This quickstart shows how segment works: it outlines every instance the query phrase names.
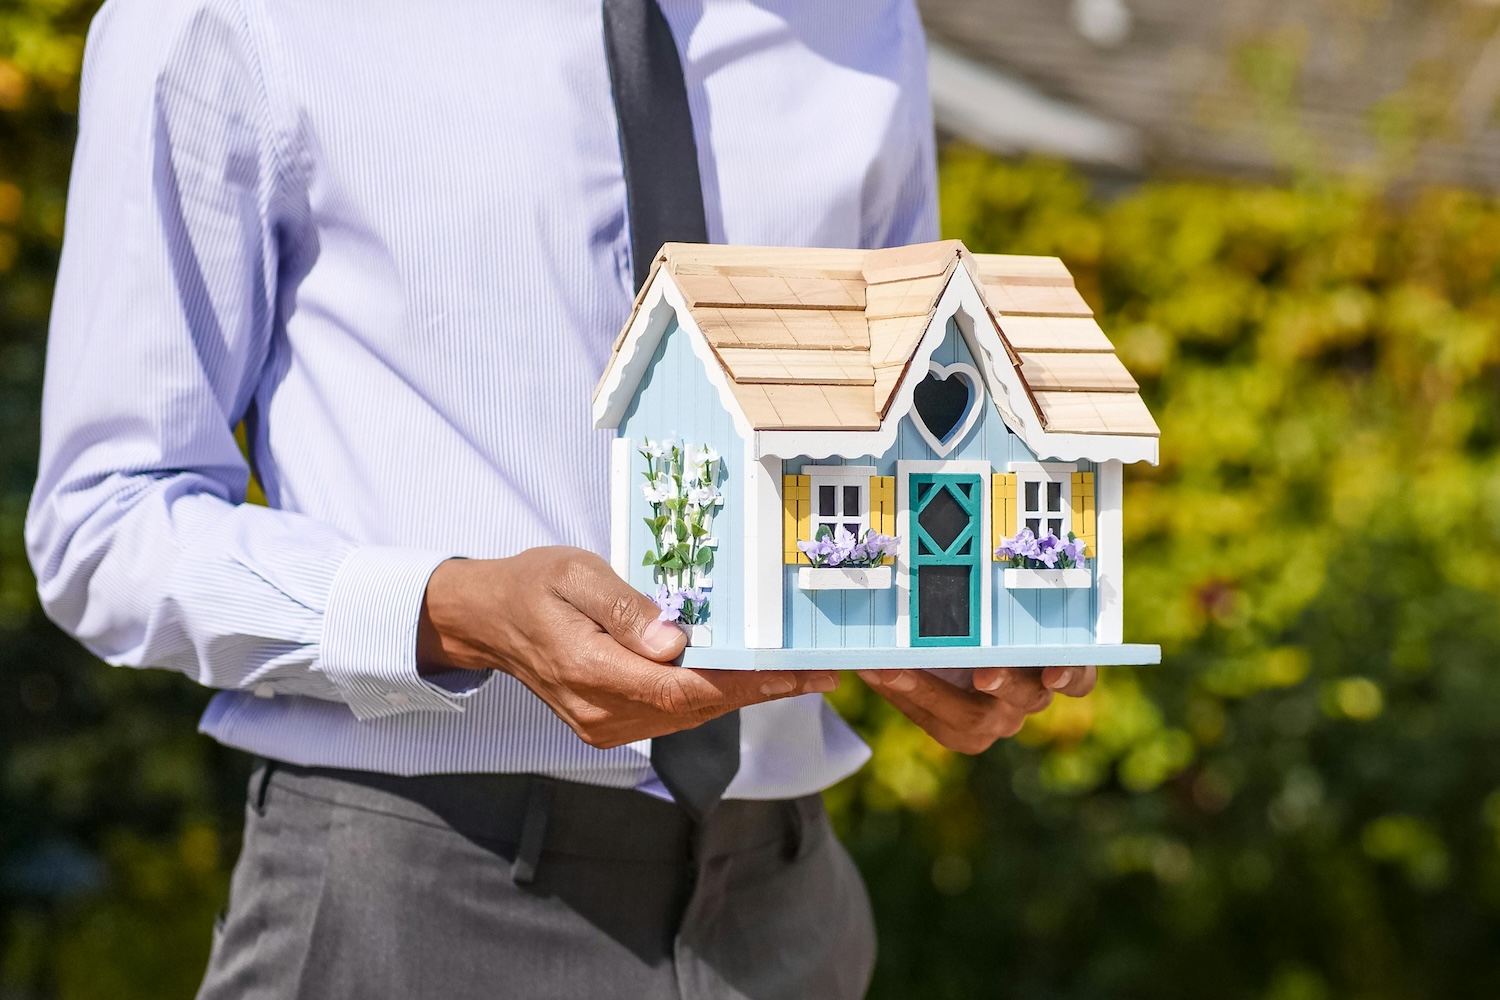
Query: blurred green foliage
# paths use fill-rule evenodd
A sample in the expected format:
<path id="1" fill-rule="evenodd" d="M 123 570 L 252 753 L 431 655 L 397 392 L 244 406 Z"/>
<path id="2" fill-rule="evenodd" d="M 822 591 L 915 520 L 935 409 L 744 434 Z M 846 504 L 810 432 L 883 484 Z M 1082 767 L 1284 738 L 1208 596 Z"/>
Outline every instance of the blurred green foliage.
<path id="1" fill-rule="evenodd" d="M 1398 203 L 1343 182 L 1289 187 L 1153 181 L 1106 202 L 1066 167 L 952 152 L 943 163 L 944 230 L 977 250 L 1061 255 L 1146 393 L 1163 431 L 1163 464 L 1127 473 L 1128 633 L 1165 646 L 1162 668 L 1108 672 L 1091 698 L 1056 704 L 1010 742 L 974 760 L 947 754 L 852 681 L 835 698 L 876 747 L 872 765 L 828 794 L 838 823 L 869 880 L 883 934 L 875 998 L 1467 998 L 1500 993 L 1500 620 L 1500 202 L 1464 192 L 1432 191 Z M 0 25 L 0 999 L 190 997 L 234 858 L 246 761 L 193 734 L 206 695 L 178 676 L 103 668 L 43 620 L 19 539 L 34 463 L 45 323 L 60 233 L 82 37 L 92 2 L 7 0 Z"/>
<path id="2" fill-rule="evenodd" d="M 952 152 L 943 164 L 944 231 L 978 250 L 1061 255 L 1069 264 L 1158 417 L 1164 439 L 1162 465 L 1126 471 L 1128 637 L 1164 645 L 1162 668 L 1107 672 L 1092 698 L 1054 704 L 1009 744 L 973 761 L 938 752 L 865 692 L 849 688 L 838 697 L 876 745 L 874 765 L 834 792 L 844 831 L 871 883 L 885 930 L 876 997 L 1476 998 L 1500 991 L 1500 615 L 1500 203 L 1474 194 L 1434 190 L 1398 204 L 1343 182 L 1282 187 L 1155 181 L 1104 204 L 1067 168 Z"/>

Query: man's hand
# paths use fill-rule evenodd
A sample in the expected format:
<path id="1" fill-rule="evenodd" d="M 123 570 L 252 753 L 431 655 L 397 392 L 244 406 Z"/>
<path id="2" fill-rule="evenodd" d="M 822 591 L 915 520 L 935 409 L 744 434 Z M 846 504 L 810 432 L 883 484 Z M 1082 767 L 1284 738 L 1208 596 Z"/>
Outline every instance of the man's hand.
<path id="1" fill-rule="evenodd" d="M 831 691 L 837 686 L 837 673 L 700 671 L 662 664 L 682 653 L 686 638 L 679 627 L 659 621 L 656 604 L 621 580 L 604 560 L 581 549 L 548 546 L 497 560 L 451 560 L 440 565 L 429 580 L 419 630 L 417 657 L 424 670 L 452 668 L 501 670 L 519 679 L 591 746 L 607 748 L 690 728 L 737 708 L 798 694 Z"/>
<path id="2" fill-rule="evenodd" d="M 935 671 L 911 670 L 858 672 L 867 684 L 947 748 L 971 755 L 986 750 L 998 739 L 1007 738 L 1019 731 L 1027 715 L 1046 709 L 1056 693 L 1077 698 L 1087 694 L 1096 685 L 1097 669 L 1092 667 L 986 668 L 972 671 L 972 691 L 967 683 L 966 671 Z M 955 675 L 953 680 L 945 679 L 948 674 Z"/>

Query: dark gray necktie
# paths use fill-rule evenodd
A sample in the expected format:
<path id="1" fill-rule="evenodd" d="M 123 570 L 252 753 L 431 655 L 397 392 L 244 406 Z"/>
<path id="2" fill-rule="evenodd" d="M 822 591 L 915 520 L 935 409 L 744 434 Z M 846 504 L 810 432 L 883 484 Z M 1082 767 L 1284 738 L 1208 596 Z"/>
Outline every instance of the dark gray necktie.
<path id="1" fill-rule="evenodd" d="M 644 283 L 656 254 L 665 242 L 707 242 L 706 220 L 691 117 L 681 64 L 670 28 L 655 0 L 602 0 L 605 41 L 623 161 L 636 288 Z M 681 807 L 700 823 L 719 801 L 739 767 L 740 718 L 737 710 L 693 729 L 652 740 L 651 760 L 656 773 Z"/>

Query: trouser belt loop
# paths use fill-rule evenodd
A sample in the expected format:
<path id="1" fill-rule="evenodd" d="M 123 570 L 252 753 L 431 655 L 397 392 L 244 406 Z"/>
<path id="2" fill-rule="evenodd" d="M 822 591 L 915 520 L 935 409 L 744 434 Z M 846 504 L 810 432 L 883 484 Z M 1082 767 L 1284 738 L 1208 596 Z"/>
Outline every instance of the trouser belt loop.
<path id="1" fill-rule="evenodd" d="M 816 797 L 810 796 L 789 801 L 790 822 L 789 841 L 787 847 L 787 855 L 790 860 L 800 860 L 811 850 L 812 833 L 811 828 L 815 811 L 818 805 Z"/>
<path id="2" fill-rule="evenodd" d="M 532 777 L 528 792 L 526 809 L 516 855 L 512 868 L 512 879 L 518 885 L 529 885 L 533 883 L 543 846 L 552 808 L 556 783 L 552 779 L 541 777 Z"/>
<path id="3" fill-rule="evenodd" d="M 253 808 L 258 816 L 264 816 L 271 778 L 275 768 L 275 761 L 268 759 L 261 759 L 259 770 L 256 780 L 253 801 Z"/>

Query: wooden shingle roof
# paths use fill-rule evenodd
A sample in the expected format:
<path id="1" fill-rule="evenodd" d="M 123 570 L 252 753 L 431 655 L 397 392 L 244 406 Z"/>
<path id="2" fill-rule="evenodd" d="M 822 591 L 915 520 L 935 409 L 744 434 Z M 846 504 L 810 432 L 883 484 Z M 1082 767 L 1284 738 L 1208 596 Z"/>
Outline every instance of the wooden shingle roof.
<path id="1" fill-rule="evenodd" d="M 1049 432 L 1157 436 L 1158 430 L 1139 395 L 1137 383 L 1124 368 L 1061 261 L 1055 258 L 972 254 L 957 240 L 880 250 L 805 249 L 666 244 L 652 267 L 669 274 L 727 377 L 729 388 L 754 430 L 879 430 L 955 270 L 964 266 L 985 301 L 1010 358 L 1044 428 Z M 623 331 L 614 351 L 625 344 Z"/>

